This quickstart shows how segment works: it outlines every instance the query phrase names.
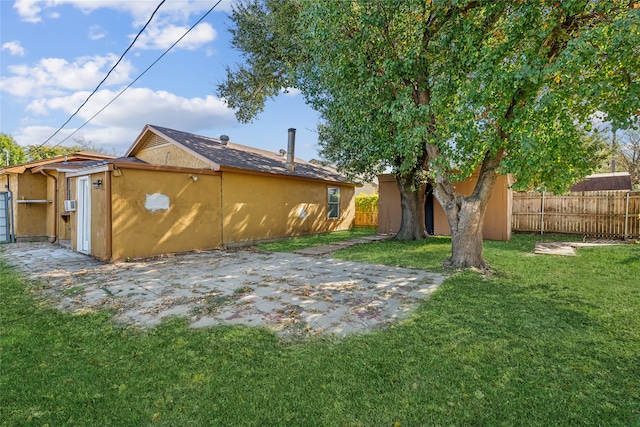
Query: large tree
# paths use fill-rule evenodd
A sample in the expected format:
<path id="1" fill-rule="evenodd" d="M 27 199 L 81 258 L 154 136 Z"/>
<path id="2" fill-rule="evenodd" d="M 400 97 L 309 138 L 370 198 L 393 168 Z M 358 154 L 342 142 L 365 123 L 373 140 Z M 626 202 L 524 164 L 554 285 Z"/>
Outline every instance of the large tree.
<path id="1" fill-rule="evenodd" d="M 452 232 L 452 266 L 486 268 L 482 253 L 482 225 L 487 204 L 499 173 L 512 173 L 518 188 L 562 189 L 593 169 L 596 147 L 584 143 L 581 129 L 588 126 L 594 112 L 604 114 L 614 127 L 627 127 L 632 116 L 638 114 L 640 55 L 640 11 L 632 1 L 511 1 L 356 1 L 347 2 L 268 2 L 265 10 L 276 10 L 283 4 L 299 7 L 292 37 L 305 57 L 288 70 L 290 85 L 301 88 L 309 103 L 323 114 L 331 137 L 323 140 L 324 154 L 355 170 L 367 163 L 390 165 L 416 179 L 406 183 L 415 188 L 428 179 L 447 215 Z M 455 183 L 476 174 L 476 186 L 470 196 L 456 193 Z"/>
<path id="2" fill-rule="evenodd" d="M 24 163 L 28 161 L 35 161 L 64 155 L 77 153 L 83 151 L 87 151 L 105 154 L 104 148 L 98 146 L 91 141 L 87 141 L 83 138 L 75 139 L 76 145 L 72 146 L 50 146 L 30 145 L 24 148 L 17 143 L 13 137 L 4 133 L 0 133 L 0 150 L 6 149 L 9 153 L 9 164 L 17 164 Z M 2 164 L 6 163 L 6 159 L 4 154 L 2 154 Z"/>
<path id="3" fill-rule="evenodd" d="M 50 146 L 46 145 L 42 146 L 38 145 L 29 145 L 26 150 L 29 161 L 34 161 L 52 158 L 53 157 L 77 153 L 78 152 L 83 151 L 81 147 L 75 146 Z"/>
<path id="4" fill-rule="evenodd" d="M 25 152 L 23 148 L 16 142 L 12 136 L 4 133 L 0 132 L 0 150 L 2 150 L 2 153 L 0 153 L 2 160 L 2 166 L 8 166 L 14 164 L 18 164 L 26 162 L 27 157 Z M 9 159 L 7 164 L 6 155 L 7 151 L 9 155 Z"/>
<path id="5" fill-rule="evenodd" d="M 640 133 L 635 130 L 628 130 L 624 135 L 622 140 L 620 142 L 618 149 L 618 153 L 622 169 L 628 171 L 630 174 L 634 188 L 640 189 Z"/>
<path id="6" fill-rule="evenodd" d="M 408 240 L 425 238 L 426 234 L 424 215 L 425 188 L 424 163 L 426 156 L 420 148 L 415 152 L 408 150 L 394 152 L 388 140 L 394 139 L 395 127 L 384 125 L 387 112 L 364 108 L 351 112 L 358 115 L 356 121 L 377 124 L 363 129 L 355 139 L 350 139 L 352 150 L 346 150 L 341 142 L 350 132 L 351 124 L 332 117 L 339 109 L 324 108 L 318 101 L 328 95 L 340 101 L 340 97 L 330 93 L 320 84 L 323 76 L 310 71 L 316 64 L 308 52 L 308 41 L 300 24 L 300 14 L 303 10 L 303 3 L 296 1 L 259 0 L 236 3 L 231 16 L 236 28 L 229 29 L 232 35 L 232 45 L 242 53 L 245 63 L 232 68 L 228 66 L 226 80 L 217 86 L 218 95 L 225 99 L 230 107 L 236 110 L 236 117 L 241 122 L 251 122 L 262 112 L 266 100 L 276 96 L 292 87 L 300 88 L 305 87 L 305 97 L 325 117 L 325 123 L 319 126 L 320 141 L 324 145 L 323 156 L 330 159 L 345 173 L 361 176 L 375 176 L 391 166 L 399 184 L 403 218 L 396 238 Z M 358 90 L 352 90 L 349 102 L 363 102 L 364 106 L 372 100 L 364 98 L 357 100 Z M 417 161 L 416 156 L 421 157 L 422 161 Z"/>
<path id="7" fill-rule="evenodd" d="M 610 143 L 611 147 L 608 153 L 608 161 L 601 166 L 601 172 L 620 171 L 624 171 L 629 172 L 634 189 L 640 187 L 640 132 L 634 129 L 629 129 L 624 131 L 616 132 L 615 137 L 607 135 L 611 141 Z"/>

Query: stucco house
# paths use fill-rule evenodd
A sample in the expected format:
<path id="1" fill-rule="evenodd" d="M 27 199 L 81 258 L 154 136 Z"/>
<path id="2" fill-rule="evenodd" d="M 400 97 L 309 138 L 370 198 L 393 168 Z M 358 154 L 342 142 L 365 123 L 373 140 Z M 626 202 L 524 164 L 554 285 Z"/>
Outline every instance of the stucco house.
<path id="1" fill-rule="evenodd" d="M 334 172 L 294 157 L 295 129 L 288 129 L 288 152 L 275 153 L 229 142 L 228 137 L 213 138 L 147 124 L 123 158 L 103 160 L 69 173 L 71 193 L 69 199 L 75 201 L 75 209 L 70 216 L 71 231 L 70 238 L 73 249 L 106 260 L 146 257 L 160 254 L 246 245 L 286 237 L 349 229 L 353 225 L 355 213 L 354 201 L 355 185 Z"/>
<path id="2" fill-rule="evenodd" d="M 69 214 L 65 211 L 64 200 L 69 191 L 68 181 L 66 177 L 66 172 L 86 166 L 97 160 L 103 160 L 115 158 L 113 156 L 89 152 L 79 152 L 23 164 L 11 165 L 0 169 L 0 181 L 3 187 L 0 192 L 0 201 L 2 205 L 0 216 L 0 241 L 4 242 L 15 241 L 49 241 L 53 242 L 59 239 L 69 239 Z"/>
<path id="3" fill-rule="evenodd" d="M 488 203 L 483 226 L 483 239 L 505 241 L 510 239 L 511 235 L 512 198 L 511 181 L 511 175 L 500 175 Z M 379 176 L 379 194 L 378 231 L 382 234 L 390 234 L 397 233 L 401 224 L 401 214 L 400 193 L 394 176 L 386 174 Z M 429 234 L 436 235 L 451 235 L 450 227 L 444 210 L 433 194 L 429 186 L 426 191 L 425 216 L 425 225 Z M 457 192 L 468 196 L 472 193 L 478 178 L 477 171 L 469 178 L 455 185 Z"/>

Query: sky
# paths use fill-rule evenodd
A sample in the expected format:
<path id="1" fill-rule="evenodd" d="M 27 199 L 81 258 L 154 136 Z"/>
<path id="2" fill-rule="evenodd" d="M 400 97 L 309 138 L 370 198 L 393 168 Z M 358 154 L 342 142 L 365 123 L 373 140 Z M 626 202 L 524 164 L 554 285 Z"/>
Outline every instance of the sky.
<path id="1" fill-rule="evenodd" d="M 111 154 L 124 155 L 147 123 L 216 138 L 225 133 L 232 142 L 276 152 L 287 147 L 287 129 L 296 128 L 296 157 L 306 160 L 318 159 L 316 127 L 320 116 L 304 103 L 303 97 L 296 89 L 280 95 L 267 103 L 263 112 L 250 124 L 239 124 L 233 113 L 216 94 L 216 86 L 225 78 L 225 67 L 242 62 L 241 54 L 230 47 L 231 0 L 224 0 L 178 44 L 117 99 L 81 129 L 82 125 L 107 104 L 158 58 L 215 4 L 218 0 L 167 0 L 127 54 L 96 93 L 79 112 L 47 145 L 75 145 L 81 138 Z M 85 101 L 141 30 L 161 0 L 0 0 L 0 132 L 10 135 L 21 145 L 40 145 L 53 135 Z"/>

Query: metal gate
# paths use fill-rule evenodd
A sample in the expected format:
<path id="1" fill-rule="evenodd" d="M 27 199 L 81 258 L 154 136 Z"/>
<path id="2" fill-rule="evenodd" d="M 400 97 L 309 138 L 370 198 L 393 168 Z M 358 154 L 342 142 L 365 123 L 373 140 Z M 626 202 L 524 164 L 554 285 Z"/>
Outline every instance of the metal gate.
<path id="1" fill-rule="evenodd" d="M 11 241 L 10 226 L 9 203 L 9 192 L 0 192 L 0 243 L 6 243 Z"/>

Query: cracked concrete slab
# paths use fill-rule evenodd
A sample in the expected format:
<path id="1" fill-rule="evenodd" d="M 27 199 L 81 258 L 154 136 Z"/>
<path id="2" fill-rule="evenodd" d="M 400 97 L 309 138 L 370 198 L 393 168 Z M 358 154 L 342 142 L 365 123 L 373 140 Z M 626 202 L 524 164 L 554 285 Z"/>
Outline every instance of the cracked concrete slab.
<path id="1" fill-rule="evenodd" d="M 442 275 L 419 270 L 367 264 L 322 257 L 288 253 L 264 252 L 251 249 L 239 250 L 216 250 L 165 256 L 128 263 L 106 264 L 84 255 L 46 243 L 16 243 L 2 246 L 2 257 L 21 271 L 27 279 L 38 282 L 39 293 L 57 307 L 70 312 L 103 309 L 113 310 L 116 321 L 146 327 L 153 327 L 165 319 L 175 316 L 186 317 L 193 328 L 200 328 L 223 324 L 240 324 L 270 328 L 282 336 L 296 336 L 326 333 L 340 336 L 368 331 L 408 317 L 421 300 L 430 295 L 446 279 Z"/>

